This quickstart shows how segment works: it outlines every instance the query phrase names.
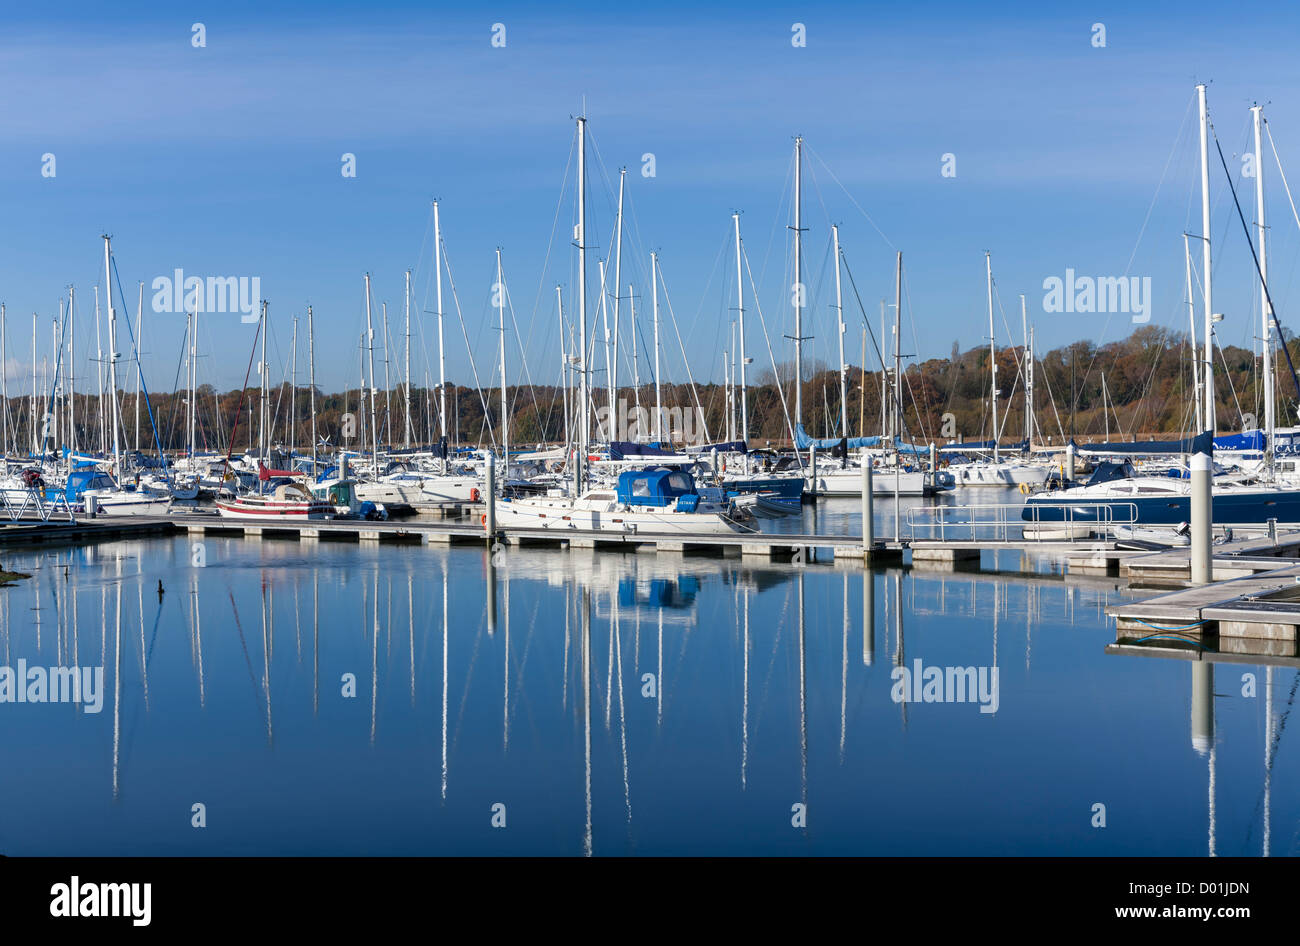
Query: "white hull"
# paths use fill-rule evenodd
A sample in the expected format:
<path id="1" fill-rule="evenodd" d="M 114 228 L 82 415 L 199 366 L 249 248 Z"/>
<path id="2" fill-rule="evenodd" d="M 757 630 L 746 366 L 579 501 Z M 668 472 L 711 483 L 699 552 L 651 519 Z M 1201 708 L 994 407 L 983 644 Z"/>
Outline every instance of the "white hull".
<path id="1" fill-rule="evenodd" d="M 872 480 L 872 493 L 876 496 L 894 496 L 896 481 L 899 496 L 924 496 L 929 475 L 919 471 L 895 473 L 889 470 L 874 470 Z M 817 495 L 825 497 L 862 497 L 862 472 L 859 468 L 826 473 L 818 472 L 815 489 Z M 809 476 L 807 490 L 813 491 L 814 487 Z"/>
<path id="2" fill-rule="evenodd" d="M 1042 486 L 1052 473 L 1049 469 L 1039 465 L 1003 463 L 975 463 L 947 467 L 947 472 L 952 475 L 955 486 Z"/>
<path id="3" fill-rule="evenodd" d="M 596 531 L 630 535 L 744 534 L 754 532 L 717 512 L 680 512 L 667 508 L 661 511 L 653 511 L 645 507 L 628 507 L 612 501 L 571 500 L 563 497 L 539 497 L 497 502 L 496 507 L 496 521 L 501 527 L 540 529 L 558 531 Z"/>

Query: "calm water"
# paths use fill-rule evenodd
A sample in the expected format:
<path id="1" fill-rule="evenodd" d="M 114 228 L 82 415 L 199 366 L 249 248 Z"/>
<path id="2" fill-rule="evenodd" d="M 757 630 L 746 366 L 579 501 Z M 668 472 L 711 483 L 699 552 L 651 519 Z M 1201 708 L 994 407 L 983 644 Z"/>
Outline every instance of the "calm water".
<path id="1" fill-rule="evenodd" d="M 1261 667 L 1218 665 L 1211 730 L 1192 724 L 1193 670 L 1189 662 L 1104 654 L 1115 633 L 1103 610 L 1126 595 L 1109 579 L 1062 580 L 1036 561 L 1003 560 L 1007 575 L 782 565 L 732 559 L 508 549 L 494 568 L 483 550 L 206 538 L 107 543 L 88 548 L 7 553 L 4 564 L 34 576 L 0 592 L 0 653 L 4 664 L 104 666 L 106 699 L 98 715 L 74 705 L 0 704 L 0 851 L 10 854 L 1185 854 L 1261 854 L 1294 854 L 1300 844 L 1300 758 L 1285 730 L 1298 679 L 1291 668 L 1271 672 L 1275 761 L 1266 780 L 1266 679 Z M 996 713 L 971 702 L 895 703 L 891 671 L 897 662 L 999 669 Z M 1258 696 L 1242 697 L 1242 673 L 1257 674 Z M 207 828 L 191 827 L 193 804 L 205 804 Z M 1105 804 L 1106 828 L 1092 828 L 1093 805 Z M 494 805 L 504 805 L 505 828 L 493 827 Z"/>

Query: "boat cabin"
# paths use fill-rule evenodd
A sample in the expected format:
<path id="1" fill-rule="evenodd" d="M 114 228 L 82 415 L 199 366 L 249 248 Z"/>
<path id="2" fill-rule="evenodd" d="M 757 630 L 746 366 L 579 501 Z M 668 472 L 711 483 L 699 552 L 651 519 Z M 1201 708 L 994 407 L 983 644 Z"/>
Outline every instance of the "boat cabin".
<path id="1" fill-rule="evenodd" d="M 619 502 L 628 505 L 666 507 L 675 504 L 679 511 L 692 511 L 700 498 L 693 478 L 689 473 L 678 470 L 657 469 L 652 470 L 627 471 L 620 474 L 617 485 L 617 497 Z"/>

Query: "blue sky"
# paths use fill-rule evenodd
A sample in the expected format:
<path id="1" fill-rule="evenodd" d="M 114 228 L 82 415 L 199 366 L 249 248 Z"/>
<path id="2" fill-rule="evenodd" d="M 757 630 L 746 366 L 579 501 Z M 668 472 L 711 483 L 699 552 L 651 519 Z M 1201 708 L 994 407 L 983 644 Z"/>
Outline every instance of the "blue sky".
<path id="1" fill-rule="evenodd" d="M 432 309 L 430 200 L 438 198 L 465 330 L 446 291 L 449 377 L 471 383 L 466 334 L 483 382 L 495 381 L 496 314 L 489 308 L 495 247 L 502 247 L 517 331 L 509 327 L 508 380 L 555 381 L 559 356 L 553 286 L 574 306 L 572 118 L 585 104 L 591 133 L 591 300 L 597 298 L 596 259 L 610 253 L 617 168 L 629 168 L 624 269 L 649 337 L 648 252 L 660 252 L 668 297 L 696 379 L 719 379 L 735 299 L 730 214 L 737 209 L 776 357 L 788 358 L 789 187 L 794 134 L 806 138 L 805 235 L 810 358 L 834 362 L 828 226 L 838 222 L 847 260 L 872 321 L 893 291 L 894 250 L 903 250 L 906 275 L 904 353 L 930 357 L 982 343 L 987 335 L 983 251 L 993 252 L 1000 342 L 1019 341 L 1019 293 L 1026 293 L 1041 349 L 1083 337 L 1106 341 L 1129 334 L 1129 316 L 1045 314 L 1043 280 L 1071 268 L 1080 274 L 1153 278 L 1153 324 L 1184 326 L 1182 231 L 1199 229 L 1194 83 L 1208 81 L 1211 115 L 1232 169 L 1239 170 L 1252 101 L 1264 102 L 1289 182 L 1300 186 L 1300 97 L 1290 55 L 1298 13 L 1188 4 L 1002 5 L 765 4 L 496 5 L 440 11 L 425 4 L 200 4 L 62 4 L 56 19 L 34 7 L 4 14 L 0 106 L 0 296 L 7 304 L 10 377 L 29 373 L 31 312 L 39 312 L 38 358 L 46 352 L 60 293 L 78 287 L 78 376 L 90 378 L 91 288 L 102 279 L 102 232 L 110 233 L 132 316 L 137 283 L 183 268 L 188 275 L 258 276 L 272 312 L 273 378 L 285 373 L 293 315 L 317 314 L 317 381 L 328 390 L 358 383 L 358 337 L 364 326 L 363 272 L 373 273 L 376 305 L 389 302 L 395 381 L 401 365 L 402 273 L 415 270 L 417 310 Z M 1213 171 L 1216 309 L 1225 312 L 1221 340 L 1251 346 L 1260 320 L 1249 255 L 1218 167 Z M 1275 167 L 1267 165 L 1273 301 L 1287 325 L 1300 238 Z M 253 337 L 237 316 L 206 315 L 200 379 L 228 389 L 242 381 Z M 147 291 L 143 363 L 151 389 L 171 390 L 184 332 L 184 317 L 150 312 Z M 678 381 L 687 376 L 665 305 L 663 374 Z M 846 284 L 849 352 L 859 362 L 861 316 Z M 436 344 L 430 319 L 412 357 L 418 384 Z M 769 362 L 752 298 L 749 348 L 759 369 Z M 1236 176 L 1240 195 L 1253 222 L 1253 182 Z M 356 154 L 357 178 L 340 175 L 342 153 Z M 207 47 L 191 46 L 191 23 L 205 23 Z M 57 177 L 40 176 L 42 154 L 56 155 Z M 806 24 L 807 47 L 790 45 L 794 22 Z M 956 155 L 956 177 L 940 176 L 943 154 Z M 1106 24 L 1106 48 L 1091 46 L 1095 22 Z M 506 48 L 490 45 L 496 22 L 506 24 Z M 644 153 L 655 154 L 656 177 L 640 174 Z M 306 372 L 304 319 L 299 374 Z"/>

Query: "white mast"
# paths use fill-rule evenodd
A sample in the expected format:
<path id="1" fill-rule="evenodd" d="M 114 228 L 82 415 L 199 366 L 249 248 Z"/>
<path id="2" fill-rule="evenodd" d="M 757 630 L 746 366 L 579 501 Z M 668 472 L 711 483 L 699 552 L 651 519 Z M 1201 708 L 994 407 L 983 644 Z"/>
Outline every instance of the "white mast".
<path id="1" fill-rule="evenodd" d="M 1197 336 L 1195 320 L 1195 301 L 1193 285 L 1192 264 L 1190 252 L 1189 235 L 1184 233 L 1186 288 L 1189 322 L 1189 339 L 1192 352 L 1191 362 L 1193 375 L 1193 385 L 1195 409 L 1195 428 L 1198 433 L 1205 429 L 1203 420 L 1204 402 L 1201 386 L 1200 367 L 1197 357 Z"/>
<path id="2" fill-rule="evenodd" d="M 115 368 L 117 357 L 115 341 L 115 311 L 112 298 L 112 282 L 110 260 L 110 237 L 104 234 L 105 257 L 106 291 L 109 325 L 109 393 L 112 403 L 113 410 L 111 421 L 113 428 L 113 467 L 116 476 L 120 477 L 120 444 L 118 434 L 116 388 L 116 372 Z"/>
<path id="3" fill-rule="evenodd" d="M 611 342 L 610 325 L 607 304 L 606 275 L 606 265 L 604 260 L 598 260 L 598 273 L 600 288 L 600 317 L 604 335 L 605 360 L 608 389 L 609 412 L 607 424 L 607 440 L 615 440 L 614 425 L 616 416 L 615 411 L 615 393 L 612 385 L 613 369 L 611 354 Z"/>
<path id="4" fill-rule="evenodd" d="M 38 317 L 37 313 L 33 312 L 32 321 L 32 386 L 29 407 L 30 418 L 29 427 L 31 446 L 31 455 L 35 455 L 38 447 L 37 434 L 37 394 L 38 390 L 37 367 L 37 325 Z"/>
<path id="5" fill-rule="evenodd" d="M 0 453 L 6 456 L 9 448 L 7 417 L 8 418 L 7 376 L 6 329 L 6 306 L 0 302 L 0 401 L 4 402 L 0 414 Z"/>
<path id="6" fill-rule="evenodd" d="M 296 441 L 296 380 L 298 316 L 294 315 L 292 322 L 292 330 L 288 424 L 288 448 L 291 460 L 295 451 Z"/>
<path id="7" fill-rule="evenodd" d="M 134 442 L 136 451 L 140 451 L 140 413 L 139 409 L 142 390 L 142 367 L 140 357 L 142 345 L 142 320 L 144 284 L 142 280 L 139 284 L 138 297 L 136 335 L 135 339 L 136 343 L 135 359 L 137 364 L 137 387 L 134 408 Z"/>
<path id="8" fill-rule="evenodd" d="M 740 234 L 739 213 L 733 213 L 736 248 L 737 292 L 739 327 L 739 374 L 740 396 L 740 440 L 748 442 L 748 432 L 746 369 L 747 360 L 745 348 L 745 326 L 743 298 L 742 245 Z"/>
<path id="9" fill-rule="evenodd" d="M 446 394 L 443 298 L 442 294 L 441 257 L 441 242 L 439 208 L 438 200 L 433 202 L 434 215 L 435 239 L 436 304 L 437 310 L 439 358 L 439 428 L 441 437 L 450 440 L 447 436 Z M 447 463 L 444 455 L 441 464 L 442 473 L 446 473 Z"/>
<path id="10" fill-rule="evenodd" d="M 68 377 L 69 395 L 68 401 L 69 409 L 69 446 L 71 451 L 75 453 L 77 449 L 75 419 L 75 291 L 74 287 L 69 286 L 68 324 L 69 332 L 69 347 L 70 353 L 67 379 Z M 3 342 L 0 338 L 0 363 L 4 361 Z M 0 436 L 0 453 L 4 450 L 5 439 Z M 7 412 L 7 398 L 3 409 Z M 0 337 L 4 329 L 0 326 Z"/>
<path id="11" fill-rule="evenodd" d="M 269 363 L 267 359 L 267 336 L 269 332 L 269 305 L 264 299 L 262 303 L 263 321 L 261 363 L 259 367 L 260 379 L 259 436 L 260 461 L 264 463 L 269 459 L 269 450 L 272 438 L 267 428 L 269 419 L 269 395 L 268 391 L 269 379 Z"/>
<path id="12" fill-rule="evenodd" d="M 1199 84 L 1196 88 L 1198 93 L 1200 134 L 1202 220 L 1204 324 L 1205 358 L 1204 367 L 1205 427 L 1213 435 L 1216 429 L 1216 411 L 1214 387 L 1213 346 L 1213 322 L 1211 252 L 1211 221 L 1208 154 L 1208 128 L 1209 124 L 1205 84 Z"/>
<path id="13" fill-rule="evenodd" d="M 991 254 L 986 251 L 987 295 L 990 332 L 990 362 L 993 456 L 994 462 L 998 462 L 999 458 L 998 436 L 999 432 L 997 410 L 998 394 L 995 334 L 992 297 Z"/>
<path id="14" fill-rule="evenodd" d="M 1270 471 L 1273 463 L 1273 443 L 1275 423 L 1274 371 L 1272 345 L 1272 315 L 1267 288 L 1266 224 L 1265 215 L 1263 164 L 1261 145 L 1262 106 L 1252 106 L 1256 184 L 1256 207 L 1258 238 L 1258 256 L 1261 286 L 1261 313 L 1263 328 L 1262 368 L 1264 385 L 1265 441 L 1265 454 Z"/>
<path id="15" fill-rule="evenodd" d="M 365 277 L 367 327 L 367 338 L 370 386 L 370 417 L 372 449 L 373 475 L 377 478 L 379 474 L 378 453 L 378 438 L 376 422 L 377 402 L 377 393 L 376 378 L 374 368 L 374 353 L 373 349 L 374 333 L 372 317 L 371 283 L 370 274 L 366 272 Z"/>
<path id="16" fill-rule="evenodd" d="M 411 296 L 411 269 L 405 272 L 405 376 L 405 424 L 404 445 L 408 450 L 411 445 L 411 430 L 412 426 L 410 406 L 411 388 L 411 372 L 410 357 L 411 343 L 410 318 Z"/>
<path id="17" fill-rule="evenodd" d="M 188 396 L 186 414 L 186 428 L 187 450 L 188 455 L 192 462 L 194 455 L 194 437 L 195 431 L 194 420 L 195 400 L 194 387 L 195 363 L 194 326 L 195 316 L 187 311 L 187 390 Z"/>
<path id="18" fill-rule="evenodd" d="M 621 263 L 623 228 L 624 182 L 627 168 L 621 168 L 620 172 L 619 193 L 616 222 L 614 282 L 614 306 L 612 360 L 610 364 L 610 410 L 611 422 L 615 415 L 617 391 L 619 335 L 620 325 L 620 299 L 619 290 L 621 283 Z"/>
<path id="19" fill-rule="evenodd" d="M 655 413 L 654 428 L 656 441 L 662 443 L 663 439 L 662 430 L 662 406 L 660 380 L 659 308 L 657 288 L 658 284 L 657 265 L 657 254 L 652 252 L 651 256 L 652 274 L 652 296 L 655 396 Z"/>
<path id="20" fill-rule="evenodd" d="M 642 417 L 639 396 L 639 363 L 638 358 L 639 340 L 636 317 L 635 300 L 633 293 L 633 286 L 629 284 L 629 301 L 632 341 L 632 359 L 634 406 L 638 419 Z M 645 431 L 638 429 L 638 435 L 644 437 Z"/>
<path id="21" fill-rule="evenodd" d="M 382 322 L 384 337 L 383 342 L 385 377 L 385 442 L 387 446 L 392 446 L 391 417 L 391 390 L 390 367 L 390 338 L 386 302 L 381 304 Z"/>
<path id="22" fill-rule="evenodd" d="M 891 392 L 894 408 L 894 437 L 901 438 L 903 431 L 903 409 L 901 367 L 901 292 L 902 253 L 898 250 L 896 268 L 896 301 L 895 305 L 896 315 L 894 333 L 894 375 L 892 379 Z"/>
<path id="23" fill-rule="evenodd" d="M 97 355 L 96 359 L 97 373 L 97 402 L 101 437 L 100 442 L 100 451 L 104 452 L 107 448 L 107 432 L 104 406 L 103 361 L 101 320 L 101 315 L 98 286 L 94 286 L 95 300 L 95 319 L 97 343 Z"/>
<path id="24" fill-rule="evenodd" d="M 499 246 L 496 251 L 497 272 L 496 291 L 498 305 L 500 340 L 500 374 L 502 460 L 503 464 L 502 477 L 504 481 L 509 471 L 509 423 L 506 372 L 506 350 L 504 312 L 505 306 L 505 289 L 502 270 L 501 251 Z"/>
<path id="25" fill-rule="evenodd" d="M 1025 410 L 1024 437 L 1027 448 L 1032 446 L 1033 426 L 1033 347 L 1027 319 L 1027 311 L 1025 295 L 1021 293 L 1020 297 L 1022 313 L 1022 330 L 1025 341 L 1024 363 L 1025 385 Z"/>
<path id="26" fill-rule="evenodd" d="M 560 383 L 564 421 L 564 442 L 567 449 L 571 442 L 570 409 L 568 386 L 569 382 L 569 368 L 567 352 L 565 346 L 565 327 L 563 311 L 563 302 L 561 285 L 556 284 L 557 311 L 559 324 L 559 341 L 561 368 Z"/>
<path id="27" fill-rule="evenodd" d="M 847 381 L 844 346 L 845 325 L 843 315 L 841 280 L 841 267 L 838 228 L 835 224 L 832 228 L 833 242 L 833 251 L 835 258 L 835 277 L 838 336 L 840 399 L 840 424 L 842 437 L 848 437 L 847 414 Z"/>
<path id="28" fill-rule="evenodd" d="M 579 380 L 580 416 L 578 435 L 578 461 L 575 473 L 576 485 L 575 495 L 580 494 L 585 483 L 589 408 L 587 352 L 586 289 L 586 191 L 585 168 L 585 116 L 577 118 L 578 146 L 578 248 L 579 254 L 578 317 L 580 324 Z"/>
<path id="29" fill-rule="evenodd" d="M 795 376 L 795 425 L 802 423 L 802 312 L 805 300 L 802 276 L 801 241 L 802 228 L 801 223 L 802 137 L 795 137 L 795 189 L 794 212 L 794 250 L 795 264 L 793 294 L 795 324 L 794 328 Z"/>
<path id="30" fill-rule="evenodd" d="M 312 305 L 308 305 L 309 353 L 309 407 L 311 418 L 312 456 L 313 465 L 312 470 L 313 480 L 317 474 L 317 434 L 316 421 L 314 363 L 314 321 Z"/>

